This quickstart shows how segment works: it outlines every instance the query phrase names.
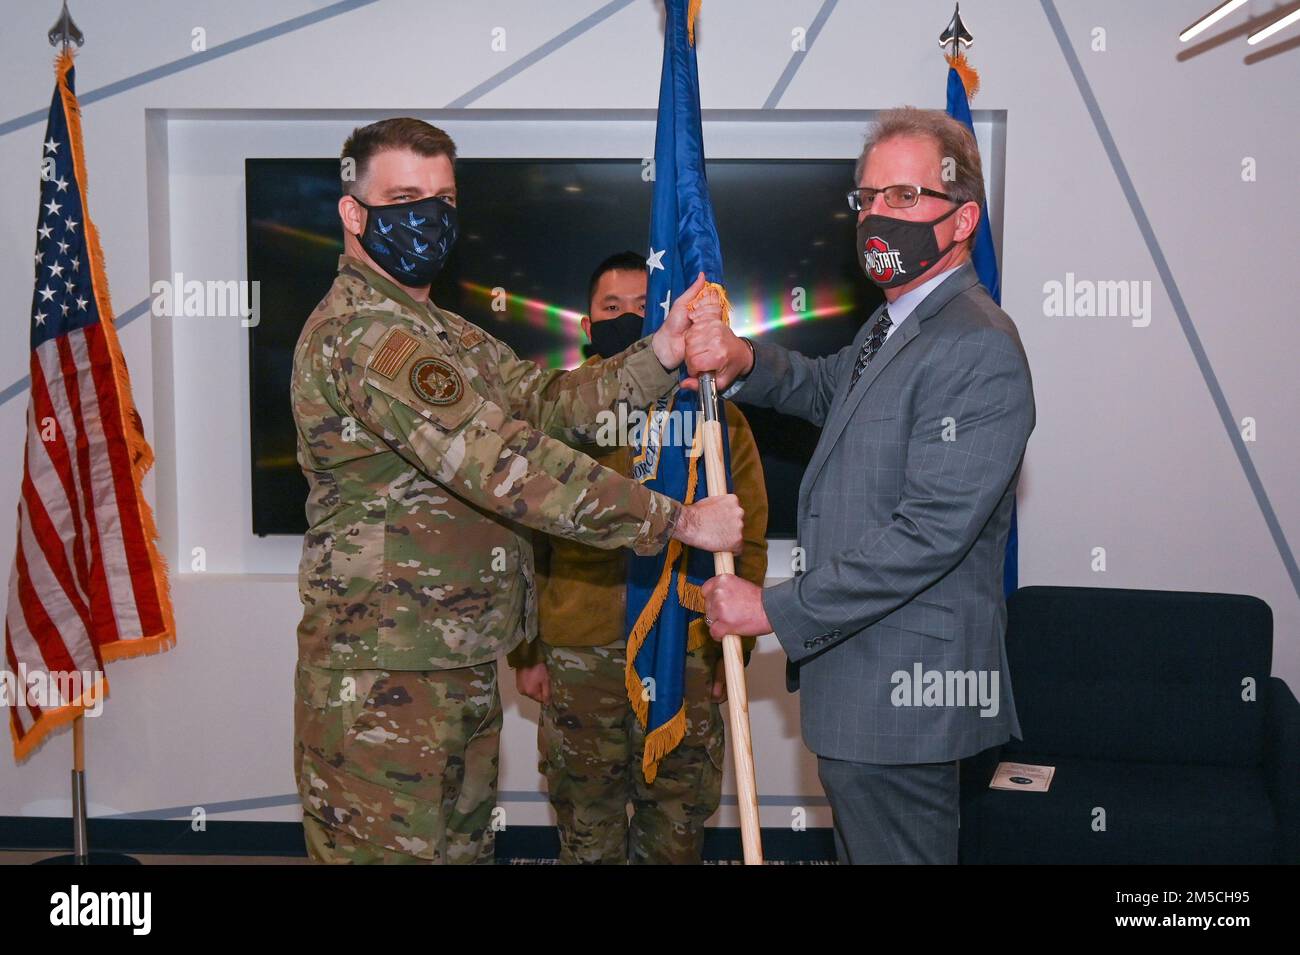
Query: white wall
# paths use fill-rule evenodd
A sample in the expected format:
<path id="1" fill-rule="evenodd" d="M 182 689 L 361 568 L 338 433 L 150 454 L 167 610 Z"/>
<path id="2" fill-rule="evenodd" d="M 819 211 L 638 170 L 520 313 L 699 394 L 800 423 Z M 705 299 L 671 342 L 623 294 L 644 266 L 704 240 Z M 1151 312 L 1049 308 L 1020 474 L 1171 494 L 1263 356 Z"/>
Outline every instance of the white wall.
<path id="1" fill-rule="evenodd" d="M 103 237 L 115 304 L 124 313 L 173 269 L 220 280 L 243 276 L 242 190 L 229 164 L 238 155 L 333 154 L 346 126 L 393 112 L 437 117 L 458 137 L 467 155 L 498 153 L 501 114 L 446 114 L 447 104 L 513 112 L 515 154 L 560 155 L 588 141 L 572 110 L 604 110 L 619 121 L 590 155 L 646 154 L 644 113 L 656 105 L 661 37 L 656 0 L 632 1 L 544 57 L 529 56 L 607 4 L 380 0 L 213 59 L 190 53 L 191 29 L 205 27 L 209 49 L 332 5 L 319 0 L 72 3 L 88 42 L 78 61 L 94 218 Z M 1004 306 L 1018 323 L 1034 370 L 1039 423 L 1029 449 L 1021 496 L 1021 583 L 1234 591 L 1262 596 L 1276 614 L 1275 672 L 1300 686 L 1299 599 L 1040 2 L 969 0 L 963 13 L 977 40 L 971 57 L 982 72 L 981 119 L 1005 115 L 1005 196 L 1001 220 Z M 153 491 L 173 567 L 180 643 L 170 654 L 113 665 L 113 700 L 89 727 L 92 811 L 101 814 L 239 806 L 219 818 L 296 819 L 290 768 L 290 683 L 298 602 L 291 572 L 297 544 L 249 538 L 245 487 L 214 476 L 247 474 L 247 372 L 238 328 L 185 326 L 143 316 L 122 331 L 141 411 L 160 457 Z M 1300 66 L 1296 49 L 1249 65 L 1241 37 L 1180 63 L 1176 32 L 1212 5 L 1208 0 L 1060 0 L 1056 6 L 1234 418 L 1255 417 L 1259 439 L 1245 447 L 1291 547 L 1300 536 L 1297 438 L 1296 220 L 1293 102 Z M 905 16 L 882 0 L 840 0 L 779 102 L 779 109 L 867 111 L 903 102 L 942 108 L 946 72 L 934 42 L 952 10 L 947 0 L 912 0 Z M 0 287 L 12 345 L 0 354 L 0 389 L 25 375 L 37 167 L 52 78 L 45 36 L 56 5 L 27 4 L 6 13 L 0 86 Z M 759 109 L 790 62 L 790 30 L 813 23 L 822 0 L 708 0 L 700 30 L 703 106 L 719 111 Z M 782 654 L 769 637 L 749 669 L 764 824 L 780 825 L 820 794 L 812 764 L 798 742 L 797 711 L 781 689 Z M 1047 318 L 1042 285 L 1070 273 L 1082 279 L 1151 281 L 1152 321 L 1143 329 L 1122 318 Z M 65 814 L 70 745 L 62 736 L 18 770 L 0 760 L 0 814 Z M 708 133 L 711 155 L 736 130 L 787 155 L 853 154 L 855 120 L 748 126 L 721 111 Z M 532 743 L 535 707 L 508 694 L 502 782 L 514 823 L 545 821 Z M 0 515 L 16 505 L 25 397 L 0 404 L 0 447 L 16 449 L 0 472 Z M 105 96 L 92 91 L 175 61 L 175 70 Z M 465 96 L 514 63 L 537 61 L 481 95 Z M 185 572 L 194 545 L 208 548 L 209 574 Z M 1259 181 L 1242 183 L 1241 161 L 1254 156 Z M 12 561 L 12 538 L 0 531 L 0 568 Z M 507 51 L 491 51 L 492 28 L 505 27 Z M 1107 571 L 1092 571 L 1092 548 L 1106 547 Z M 561 110 L 525 124 L 515 111 Z M 1096 27 L 1106 29 L 1106 52 L 1090 49 Z"/>

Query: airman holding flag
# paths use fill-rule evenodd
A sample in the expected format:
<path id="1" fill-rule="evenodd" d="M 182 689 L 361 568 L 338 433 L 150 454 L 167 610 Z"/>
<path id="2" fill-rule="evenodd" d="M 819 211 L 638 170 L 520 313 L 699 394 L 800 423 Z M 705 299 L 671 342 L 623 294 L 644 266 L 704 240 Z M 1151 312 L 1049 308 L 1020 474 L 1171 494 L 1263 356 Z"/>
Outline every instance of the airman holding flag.
<path id="1" fill-rule="evenodd" d="M 669 311 L 662 328 L 612 359 L 570 372 L 542 370 L 470 322 L 431 303 L 428 288 L 456 237 L 455 148 L 447 134 L 417 119 L 396 118 L 356 129 L 343 148 L 356 170 L 338 204 L 346 242 L 334 285 L 307 321 L 295 351 L 291 390 L 301 466 L 309 482 L 308 525 L 299 572 L 302 603 L 296 693 L 296 767 L 309 852 L 317 860 L 335 862 L 491 862 L 501 708 L 496 679 L 496 656 L 537 635 L 531 528 L 608 549 L 625 546 L 650 555 L 674 541 L 718 551 L 740 548 L 742 514 L 734 494 L 688 506 L 623 477 L 567 446 L 594 437 L 597 413 L 624 401 L 642 407 L 676 386 L 691 297 Z M 719 303 L 705 303 L 699 312 L 720 316 Z"/>

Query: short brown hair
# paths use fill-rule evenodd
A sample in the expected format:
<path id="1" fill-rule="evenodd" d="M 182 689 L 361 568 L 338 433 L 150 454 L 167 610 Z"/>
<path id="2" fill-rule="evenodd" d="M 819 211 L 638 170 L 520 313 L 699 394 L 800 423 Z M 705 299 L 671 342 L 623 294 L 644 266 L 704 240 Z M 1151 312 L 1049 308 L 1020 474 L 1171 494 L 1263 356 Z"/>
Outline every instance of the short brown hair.
<path id="1" fill-rule="evenodd" d="M 855 185 L 859 182 L 868 157 L 873 147 L 887 140 L 902 137 L 928 138 L 937 144 L 941 158 L 953 160 L 953 179 L 941 179 L 945 186 L 944 191 L 959 203 L 974 202 L 983 207 L 985 200 L 984 182 L 978 145 L 971 130 L 964 124 L 941 111 L 906 106 L 885 111 L 870 130 L 855 169 Z"/>
<path id="2" fill-rule="evenodd" d="M 343 145 L 341 160 L 351 159 L 354 163 L 351 179 L 343 178 L 341 183 L 344 194 L 356 196 L 363 191 L 370 160 L 379 152 L 390 149 L 405 149 L 428 158 L 444 155 L 454 164 L 456 159 L 456 148 L 454 142 L 446 132 L 424 121 L 409 117 L 393 117 L 354 129 Z"/>

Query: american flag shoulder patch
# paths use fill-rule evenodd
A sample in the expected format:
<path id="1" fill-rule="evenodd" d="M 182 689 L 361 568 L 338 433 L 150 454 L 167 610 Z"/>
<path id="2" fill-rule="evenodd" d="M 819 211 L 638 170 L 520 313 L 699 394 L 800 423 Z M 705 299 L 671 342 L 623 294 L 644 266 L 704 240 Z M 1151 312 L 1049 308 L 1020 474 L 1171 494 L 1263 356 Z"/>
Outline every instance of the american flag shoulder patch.
<path id="1" fill-rule="evenodd" d="M 393 328 L 386 336 L 373 354 L 368 366 L 369 370 L 391 382 L 420 344 L 417 338 L 399 328 Z"/>

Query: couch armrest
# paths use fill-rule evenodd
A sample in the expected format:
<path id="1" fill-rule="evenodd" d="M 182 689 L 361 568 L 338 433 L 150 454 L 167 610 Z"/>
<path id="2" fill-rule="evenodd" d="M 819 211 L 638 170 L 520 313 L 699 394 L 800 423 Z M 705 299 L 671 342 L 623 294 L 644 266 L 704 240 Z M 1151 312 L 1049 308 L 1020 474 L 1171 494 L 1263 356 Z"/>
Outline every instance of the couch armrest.
<path id="1" fill-rule="evenodd" d="M 1300 776 L 1300 704 L 1287 684 L 1278 677 L 1270 677 L 1265 698 L 1266 707 L 1264 772 L 1267 789 L 1276 813 L 1281 837 L 1275 862 L 1285 864 L 1300 864 L 1300 787 L 1296 784 Z"/>

